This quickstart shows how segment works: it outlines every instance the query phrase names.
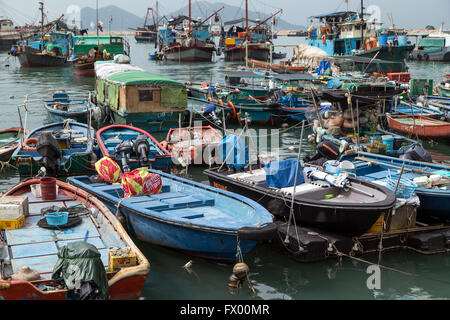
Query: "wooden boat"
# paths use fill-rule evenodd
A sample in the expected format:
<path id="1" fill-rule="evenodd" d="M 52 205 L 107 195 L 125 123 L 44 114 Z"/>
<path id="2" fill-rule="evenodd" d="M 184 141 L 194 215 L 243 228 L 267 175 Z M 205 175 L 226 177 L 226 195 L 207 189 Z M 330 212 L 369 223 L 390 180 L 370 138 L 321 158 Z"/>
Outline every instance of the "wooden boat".
<path id="1" fill-rule="evenodd" d="M 95 130 L 84 124 L 71 121 L 60 122 L 40 127 L 32 131 L 28 134 L 24 143 L 15 150 L 11 158 L 11 162 L 18 168 L 20 176 L 35 176 L 41 167 L 45 167 L 47 175 L 56 176 L 65 176 L 78 173 L 84 173 L 91 171 L 96 160 L 93 148 L 93 141 L 95 137 Z"/>
<path id="2" fill-rule="evenodd" d="M 158 171 L 149 170 L 149 172 L 161 175 L 162 181 L 162 193 L 146 196 L 123 198 L 124 193 L 120 185 L 108 185 L 104 183 L 94 183 L 89 176 L 69 177 L 68 182 L 94 195 L 110 209 L 119 210 L 126 218 L 128 230 L 140 240 L 180 250 L 193 255 L 209 259 L 224 261 L 235 261 L 238 243 L 242 254 L 246 254 L 261 240 L 272 239 L 276 230 L 272 217 L 268 211 L 259 204 L 247 198 L 202 184 Z"/>
<path id="3" fill-rule="evenodd" d="M 421 137 L 434 138 L 450 138 L 450 123 L 422 116 L 398 115 L 392 115 L 388 113 L 386 117 L 390 128 L 400 132 L 412 135 L 417 135 Z"/>
<path id="4" fill-rule="evenodd" d="M 87 123 L 88 117 L 93 110 L 93 106 L 90 101 L 88 97 L 83 98 L 73 97 L 74 95 L 78 96 L 78 94 L 68 95 L 70 94 L 64 91 L 59 91 L 52 94 L 52 99 L 48 99 L 44 100 L 44 106 L 50 118 L 54 122 L 61 122 L 68 119 L 72 119 L 80 123 Z"/>
<path id="5" fill-rule="evenodd" d="M 144 71 L 136 66 L 104 62 L 95 63 L 96 75 L 96 86 L 95 103 L 102 111 L 102 119 L 108 118 L 110 123 L 130 125 L 145 129 L 151 132 L 167 132 L 170 128 L 178 126 L 179 118 L 180 115 L 184 117 L 184 113 L 187 106 L 187 92 L 184 84 L 167 78 L 160 75 L 152 74 Z"/>
<path id="6" fill-rule="evenodd" d="M 393 208 L 395 201 L 395 194 L 386 188 L 363 180 L 350 178 L 350 182 L 354 189 L 347 190 L 326 184 L 310 183 L 306 182 L 296 186 L 294 201 L 294 213 L 297 223 L 351 236 L 362 234 L 368 231 L 381 215 L 388 212 Z M 208 177 L 211 185 L 225 190 L 246 196 L 258 202 L 279 218 L 288 219 L 290 214 L 290 205 L 294 187 L 278 188 L 269 187 L 266 183 L 266 170 L 254 164 L 252 172 L 248 170 L 237 172 L 233 170 L 227 170 L 219 171 L 217 167 L 203 171 Z M 373 198 L 367 194 L 374 194 Z M 356 191 L 355 189 L 362 190 L 363 192 Z M 334 195 L 330 198 L 326 195 Z"/>
<path id="7" fill-rule="evenodd" d="M 386 185 L 386 179 L 389 175 L 389 171 L 393 175 L 399 173 L 405 161 L 405 168 L 402 177 L 413 180 L 415 178 L 424 177 L 428 177 L 432 175 L 439 175 L 443 177 L 442 182 L 444 182 L 428 188 L 426 186 L 418 187 L 415 191 L 420 200 L 420 206 L 417 212 L 423 217 L 435 217 L 444 221 L 450 221 L 450 182 L 448 179 L 450 176 L 450 167 L 433 163 L 409 160 L 402 159 L 381 155 L 376 155 L 363 152 L 353 154 L 349 154 L 341 159 L 352 161 L 356 169 L 356 174 L 359 178 L 372 181 L 382 185 Z"/>
<path id="8" fill-rule="evenodd" d="M 423 106 L 417 104 L 413 104 L 403 103 L 403 102 L 398 105 L 393 107 L 392 110 L 392 114 L 395 115 L 411 115 L 413 114 L 417 116 L 423 116 L 435 119 L 438 119 L 444 116 L 444 112 L 440 111 L 439 109 L 435 107 L 435 108 Z"/>
<path id="9" fill-rule="evenodd" d="M 169 170 L 172 165 L 172 161 L 171 154 L 149 133 L 141 129 L 126 125 L 109 125 L 111 126 L 104 127 L 97 131 L 97 140 L 103 156 L 107 156 L 117 162 L 123 170 L 121 159 L 122 160 L 121 154 L 116 152 L 116 147 L 125 141 L 135 141 L 141 135 L 145 136 L 148 143 L 148 152 L 147 157 L 150 168 L 161 170 Z M 139 156 L 133 151 L 128 159 L 127 157 L 127 162 L 131 170 L 133 170 L 139 167 Z"/>
<path id="10" fill-rule="evenodd" d="M 177 160 L 176 161 L 183 166 L 190 165 L 211 165 L 215 163 L 215 150 L 223 135 L 217 130 L 210 126 L 203 126 L 201 127 L 189 127 L 173 129 L 169 130 L 166 140 L 162 142 L 165 143 L 172 154 L 172 158 Z"/>
<path id="11" fill-rule="evenodd" d="M 298 66 L 292 66 L 283 61 L 280 62 L 280 64 L 270 64 L 269 62 L 257 60 L 258 59 L 248 59 L 248 63 L 253 67 L 258 67 L 271 70 L 278 73 L 296 73 L 303 72 L 307 71 L 308 67 Z"/>
<path id="12" fill-rule="evenodd" d="M 139 299 L 140 295 L 149 272 L 150 265 L 147 259 L 133 242 L 117 219 L 106 206 L 97 199 L 84 191 L 61 181 L 57 181 L 58 191 L 56 199 L 52 201 L 44 201 L 40 198 L 34 197 L 31 191 L 31 186 L 39 185 L 40 179 L 31 179 L 22 182 L 7 191 L 4 196 L 23 196 L 28 198 L 29 208 L 29 215 L 25 217 L 25 225 L 19 229 L 9 230 L 2 230 L 2 240 L 0 240 L 0 250 L 3 259 L 0 268 L 0 296 L 6 300 L 65 300 L 75 298 L 65 289 L 56 288 L 56 284 L 51 278 L 53 269 L 58 259 L 57 255 L 59 248 L 71 242 L 86 240 L 97 248 L 101 255 L 101 259 L 107 271 L 110 299 L 119 300 Z M 43 217 L 40 210 L 52 206 L 69 208 L 75 206 L 89 213 L 80 217 L 80 224 L 64 229 L 58 230 L 45 229 L 36 225 Z M 118 271 L 110 272 L 108 266 L 108 249 L 114 247 L 119 248 L 130 247 L 138 259 L 136 265 L 122 268 Z M 11 280 L 9 276 L 19 271 L 25 265 L 38 272 L 41 279 L 35 281 Z"/>
<path id="13" fill-rule="evenodd" d="M 21 139 L 24 135 L 28 134 L 28 131 L 25 131 L 21 128 L 10 128 L 6 129 L 0 130 L 0 162 L 8 162 L 10 159 L 14 151 L 19 147 Z"/>

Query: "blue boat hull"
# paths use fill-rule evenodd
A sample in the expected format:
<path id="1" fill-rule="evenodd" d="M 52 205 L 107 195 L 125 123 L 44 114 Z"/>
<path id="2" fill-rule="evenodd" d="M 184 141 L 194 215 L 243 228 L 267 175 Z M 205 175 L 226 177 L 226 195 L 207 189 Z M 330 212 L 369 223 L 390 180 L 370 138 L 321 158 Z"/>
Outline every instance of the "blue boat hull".
<path id="1" fill-rule="evenodd" d="M 163 179 L 162 193 L 150 196 L 123 198 L 123 191 L 115 185 L 92 183 L 88 176 L 74 177 L 67 179 L 70 183 L 94 195 L 112 211 L 118 214 L 117 205 L 120 200 L 120 214 L 125 217 L 128 232 L 143 241 L 182 251 L 200 257 L 214 260 L 230 262 L 235 261 L 238 250 L 238 244 L 243 255 L 249 252 L 262 238 L 253 234 L 249 237 L 242 234 L 245 227 L 249 228 L 254 232 L 263 232 L 267 225 L 273 224 L 272 216 L 263 207 L 247 198 L 208 186 L 160 172 L 149 170 L 151 172 L 160 174 Z M 243 212 L 241 217 L 236 217 L 235 213 L 239 210 Z"/>
<path id="2" fill-rule="evenodd" d="M 87 123 L 87 116 L 88 112 L 87 111 L 82 113 L 66 113 L 64 114 L 52 112 L 47 109 L 47 112 L 52 122 L 62 122 L 65 120 L 69 119 L 73 119 L 77 122 L 82 123 Z"/>

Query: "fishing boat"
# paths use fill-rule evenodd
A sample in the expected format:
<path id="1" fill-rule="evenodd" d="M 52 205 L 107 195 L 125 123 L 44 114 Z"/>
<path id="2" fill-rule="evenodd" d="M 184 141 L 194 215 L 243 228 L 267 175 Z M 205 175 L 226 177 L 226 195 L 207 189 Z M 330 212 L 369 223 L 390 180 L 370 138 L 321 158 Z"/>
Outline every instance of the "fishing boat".
<path id="1" fill-rule="evenodd" d="M 155 18 L 153 8 L 148 8 L 147 11 L 143 27 L 137 27 L 135 35 L 135 39 L 137 43 L 142 43 L 155 42 L 157 38 L 158 26 L 157 22 L 158 20 L 158 16 L 155 21 Z M 150 11 L 151 11 L 153 20 L 153 25 L 148 25 L 147 22 Z M 156 1 L 156 10 L 158 13 L 158 1 Z"/>
<path id="2" fill-rule="evenodd" d="M 317 15 L 310 17 L 311 20 L 316 19 L 319 23 L 311 25 L 308 30 L 308 45 L 322 49 L 330 56 L 340 58 L 335 62 L 339 62 L 342 70 L 351 70 L 351 69 L 368 72 L 381 72 L 386 73 L 407 71 L 405 62 L 414 46 L 407 43 L 407 38 L 406 33 L 401 33 L 397 30 L 392 31 L 388 29 L 380 30 L 380 22 L 370 22 L 364 19 L 363 2 L 361 2 L 361 12 L 349 11 L 343 11 Z M 375 59 L 382 61 L 386 61 L 391 63 L 373 63 Z M 340 61 L 344 62 L 348 59 L 352 61 L 348 65 L 340 63 Z"/>
<path id="3" fill-rule="evenodd" d="M 131 125 L 153 132 L 166 132 L 173 127 L 178 127 L 179 117 L 184 115 L 187 104 L 187 92 L 184 84 L 165 77 L 147 72 L 140 68 L 129 64 L 122 64 L 100 61 L 95 63 L 96 77 L 96 91 L 94 95 L 95 105 L 101 109 L 100 118 L 109 123 Z"/>
<path id="4" fill-rule="evenodd" d="M 434 163 L 395 158 L 383 155 L 376 155 L 364 152 L 360 152 L 346 156 L 341 159 L 352 161 L 355 167 L 355 173 L 359 178 L 375 182 L 381 185 L 386 185 L 386 181 L 389 176 L 399 175 L 404 162 L 405 164 L 402 177 L 417 182 L 417 187 L 414 192 L 417 194 L 420 200 L 420 205 L 418 212 L 422 218 L 434 217 L 444 221 L 450 221 L 450 167 Z"/>
<path id="5" fill-rule="evenodd" d="M 204 126 L 200 127 L 190 127 L 171 129 L 168 132 L 166 140 L 161 143 L 166 144 L 171 153 L 173 158 L 180 164 L 184 166 L 189 165 L 208 165 L 210 166 L 215 163 L 214 159 L 216 146 L 222 139 L 222 134 L 217 130 L 210 126 Z"/>
<path id="6" fill-rule="evenodd" d="M 248 11 L 248 1 L 246 0 L 245 3 L 245 19 L 236 20 L 225 23 L 226 24 L 233 24 L 226 33 L 224 41 L 224 47 L 223 51 L 225 55 L 225 61 L 245 61 L 245 59 L 254 59 L 262 61 L 268 61 L 269 59 L 271 42 L 268 36 L 269 31 L 263 26 L 267 21 L 282 11 L 281 9 L 274 14 L 253 26 L 254 27 L 249 27 Z M 245 22 L 245 27 L 241 27 L 234 25 L 236 23 Z"/>
<path id="7" fill-rule="evenodd" d="M 178 34 L 174 33 L 172 28 L 164 28 L 159 30 L 162 36 L 163 46 L 161 50 L 164 56 L 167 61 L 190 62 L 211 62 L 213 53 L 216 51 L 215 44 L 211 37 L 209 26 L 206 22 L 224 8 L 223 6 L 212 14 L 202 21 L 193 21 L 191 17 L 191 0 L 189 0 L 189 6 L 188 27 Z"/>
<path id="8" fill-rule="evenodd" d="M 29 213 L 25 217 L 23 226 L 18 229 L 2 230 L 2 237 L 0 241 L 0 251 L 2 255 L 2 263 L 0 269 L 0 298 L 7 300 L 66 300 L 80 298 L 75 294 L 71 294 L 67 288 L 60 288 L 52 278 L 52 273 L 58 260 L 58 250 L 65 245 L 79 241 L 84 241 L 93 245 L 98 249 L 107 274 L 110 299 L 115 300 L 135 300 L 139 299 L 145 282 L 149 273 L 150 265 L 147 259 L 133 242 L 120 223 L 107 207 L 96 198 L 84 191 L 61 181 L 56 181 L 58 191 L 55 200 L 46 201 L 35 197 L 31 189 L 40 185 L 40 179 L 32 179 L 22 182 L 5 192 L 3 199 L 12 196 L 15 200 L 26 198 Z M 69 221 L 78 224 L 57 230 L 40 227 L 41 223 L 44 218 L 41 210 L 53 206 L 66 210 L 70 212 Z M 126 248 L 131 249 L 136 259 L 136 265 L 126 266 L 118 270 L 109 270 L 108 248 Z M 39 274 L 39 280 L 11 280 L 12 275 L 19 272 L 24 267 L 30 268 Z"/>
<path id="9" fill-rule="evenodd" d="M 12 51 L 12 55 L 18 58 L 22 67 L 41 67 L 66 66 L 68 62 L 69 51 L 71 50 L 73 36 L 72 32 L 50 32 L 51 29 L 61 20 L 64 15 L 62 15 L 44 31 L 44 6 L 43 2 L 40 2 L 41 20 L 41 34 L 17 42 L 17 50 Z"/>
<path id="10" fill-rule="evenodd" d="M 392 115 L 387 112 L 386 117 L 390 128 L 397 131 L 408 134 L 428 138 L 450 138 L 450 123 L 430 118 L 423 116 L 399 115 Z"/>
<path id="11" fill-rule="evenodd" d="M 48 114 L 50 119 L 54 122 L 61 122 L 68 119 L 72 119 L 80 123 L 88 123 L 88 118 L 93 110 L 93 106 L 90 101 L 89 97 L 85 97 L 79 98 L 80 93 L 70 93 L 63 91 L 58 91 L 53 93 L 52 99 L 44 99 L 44 106 Z"/>
<path id="12" fill-rule="evenodd" d="M 10 128 L 6 129 L 0 130 L 0 162 L 8 162 L 10 159 L 14 151 L 19 147 L 21 140 L 29 132 L 21 128 Z"/>
<path id="13" fill-rule="evenodd" d="M 94 183 L 89 176 L 69 177 L 68 182 L 94 195 L 109 208 L 121 213 L 125 216 L 128 230 L 140 240 L 179 250 L 197 256 L 209 259 L 232 262 L 236 260 L 236 254 L 238 249 L 245 255 L 261 240 L 271 239 L 274 235 L 276 228 L 273 223 L 273 219 L 269 212 L 259 204 L 245 197 L 155 170 L 149 170 L 150 173 L 159 174 L 162 179 L 162 193 L 137 197 L 123 198 L 124 192 L 120 185 L 114 184 Z"/>
<path id="14" fill-rule="evenodd" d="M 362 234 L 368 231 L 381 215 L 390 211 L 395 204 L 395 194 L 386 188 L 363 180 L 348 178 L 352 188 L 348 189 L 330 185 L 326 183 L 310 182 L 301 178 L 296 186 L 293 206 L 295 220 L 300 224 L 307 225 L 350 236 Z M 218 188 L 246 196 L 256 201 L 262 205 L 278 218 L 289 219 L 290 209 L 294 186 L 283 187 L 279 188 L 269 186 L 265 168 L 261 168 L 256 164 L 251 171 L 247 168 L 239 171 L 228 169 L 219 170 L 219 167 L 205 170 L 204 172 L 208 177 L 210 184 Z M 298 175 L 303 175 L 301 171 Z"/>
<path id="15" fill-rule="evenodd" d="M 75 75 L 82 76 L 88 76 L 95 77 L 95 71 L 94 64 L 98 61 L 113 61 L 115 57 L 121 55 L 130 56 L 130 47 L 125 37 L 114 35 L 92 36 L 87 35 L 74 38 L 74 45 L 72 61 Z"/>
<path id="16" fill-rule="evenodd" d="M 127 157 L 126 159 L 129 169 L 133 170 L 145 164 L 148 167 L 160 170 L 169 170 L 172 164 L 171 154 L 149 133 L 141 129 L 126 125 L 117 124 L 104 127 L 97 131 L 96 137 L 101 151 L 103 155 L 112 159 L 120 165 L 123 170 L 122 155 L 122 151 Z M 144 145 L 144 154 L 137 152 L 139 148 L 137 144 Z M 121 148 L 118 146 L 128 146 L 128 148 Z"/>
<path id="17" fill-rule="evenodd" d="M 33 130 L 27 136 L 23 144 L 16 149 L 11 157 L 11 161 L 18 169 L 20 176 L 24 177 L 35 176 L 42 166 L 45 168 L 45 173 L 50 176 L 65 176 L 75 174 L 85 173 L 91 171 L 96 160 L 96 158 L 93 148 L 93 141 L 95 137 L 95 130 L 89 127 L 85 124 L 74 122 L 69 119 L 63 122 L 46 125 Z"/>

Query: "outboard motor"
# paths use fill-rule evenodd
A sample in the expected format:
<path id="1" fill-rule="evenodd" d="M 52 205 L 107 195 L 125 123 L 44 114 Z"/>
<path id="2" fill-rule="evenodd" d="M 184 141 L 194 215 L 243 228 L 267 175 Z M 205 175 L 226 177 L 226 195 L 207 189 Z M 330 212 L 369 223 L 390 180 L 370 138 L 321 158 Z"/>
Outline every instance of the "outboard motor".
<path id="1" fill-rule="evenodd" d="M 205 108 L 204 107 L 203 114 L 205 117 L 207 119 L 212 123 L 219 127 L 223 126 L 222 125 L 222 121 L 217 117 L 215 110 L 216 112 L 216 107 L 213 103 L 209 103 Z"/>
<path id="2" fill-rule="evenodd" d="M 124 172 L 130 172 L 130 167 L 128 166 L 127 159 L 127 155 L 131 154 L 133 150 L 133 146 L 131 142 L 129 141 L 122 141 L 116 148 L 115 153 L 120 155 L 121 157 L 122 167 Z"/>
<path id="3" fill-rule="evenodd" d="M 53 136 L 51 132 L 47 131 L 41 134 L 36 145 L 36 150 L 42 156 L 41 162 L 42 166 L 46 169 L 46 176 L 56 177 L 58 166 L 58 159 L 62 156 L 62 152 L 60 147 L 57 141 Z"/>
<path id="4" fill-rule="evenodd" d="M 312 157 L 307 156 L 303 159 L 304 162 L 321 166 L 328 160 L 334 160 L 338 159 L 341 153 L 341 146 L 331 140 L 325 139 L 317 145 L 317 154 Z"/>
<path id="5" fill-rule="evenodd" d="M 422 145 L 418 144 L 414 144 L 414 145 L 407 149 L 403 155 L 399 158 L 417 161 L 428 162 L 432 163 L 432 158 L 430 154 L 424 149 Z"/>
<path id="6" fill-rule="evenodd" d="M 133 146 L 133 150 L 137 157 L 139 167 L 149 167 L 149 160 L 148 156 L 150 149 L 150 145 L 147 138 L 148 137 L 143 134 L 139 134 L 139 135 L 135 141 Z"/>

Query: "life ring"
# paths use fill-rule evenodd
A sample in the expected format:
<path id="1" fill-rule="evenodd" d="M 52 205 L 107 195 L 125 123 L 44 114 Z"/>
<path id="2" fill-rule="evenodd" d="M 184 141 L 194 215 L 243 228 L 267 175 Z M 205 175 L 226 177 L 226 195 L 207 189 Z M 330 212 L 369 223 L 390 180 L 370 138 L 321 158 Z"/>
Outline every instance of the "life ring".
<path id="1" fill-rule="evenodd" d="M 36 151 L 36 147 L 31 147 L 28 145 L 32 144 L 36 145 L 38 141 L 38 139 L 36 138 L 29 138 L 23 142 L 23 149 L 27 151 Z"/>
<path id="2" fill-rule="evenodd" d="M 322 44 L 325 44 L 326 42 L 326 37 L 325 33 L 322 37 Z"/>
<path id="3" fill-rule="evenodd" d="M 233 119 L 236 119 L 237 115 L 236 110 L 234 104 L 230 101 L 228 101 L 227 106 L 231 107 L 233 110 Z"/>

